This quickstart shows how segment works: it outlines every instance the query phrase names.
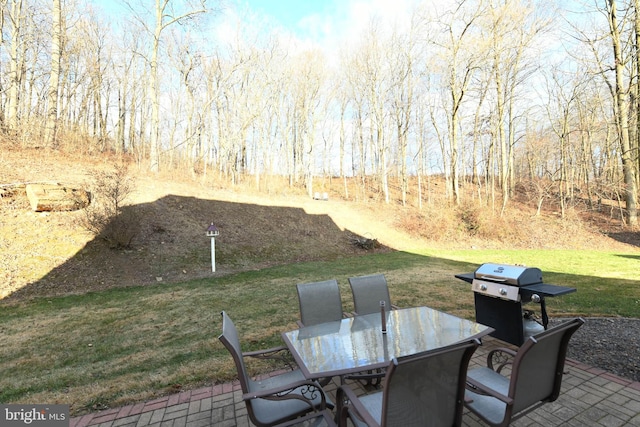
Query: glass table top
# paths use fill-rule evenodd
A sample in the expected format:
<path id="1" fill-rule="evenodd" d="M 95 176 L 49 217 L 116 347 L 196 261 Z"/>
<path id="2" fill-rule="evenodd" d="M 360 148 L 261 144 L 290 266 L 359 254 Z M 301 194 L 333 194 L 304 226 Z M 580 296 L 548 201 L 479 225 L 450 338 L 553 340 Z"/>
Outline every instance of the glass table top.
<path id="1" fill-rule="evenodd" d="M 461 341 L 481 337 L 494 331 L 490 327 L 426 307 L 416 307 L 386 311 L 387 332 L 382 333 L 381 313 L 376 313 L 343 319 L 339 321 L 320 324 L 283 333 L 284 340 L 306 378 L 316 378 L 358 372 L 387 366 L 392 359 L 442 347 Z"/>

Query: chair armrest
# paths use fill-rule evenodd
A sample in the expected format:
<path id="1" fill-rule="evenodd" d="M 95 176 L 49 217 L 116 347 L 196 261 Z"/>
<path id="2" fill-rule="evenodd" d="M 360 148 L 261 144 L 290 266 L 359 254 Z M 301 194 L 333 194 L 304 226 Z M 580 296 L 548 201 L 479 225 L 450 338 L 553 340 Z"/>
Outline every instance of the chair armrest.
<path id="1" fill-rule="evenodd" d="M 249 357 L 258 359 L 263 360 L 277 360 L 282 362 L 288 366 L 292 370 L 294 369 L 290 355 L 289 349 L 285 346 L 279 346 L 267 349 L 245 352 L 241 353 L 243 357 Z"/>
<path id="2" fill-rule="evenodd" d="M 336 416 L 339 420 L 339 425 L 343 426 L 347 425 L 346 420 L 350 416 L 349 411 L 353 412 L 359 419 L 365 422 L 368 427 L 379 427 L 378 423 L 362 404 L 351 388 L 343 385 L 338 388 L 337 391 L 336 398 L 338 402 L 338 406 L 336 412 Z"/>
<path id="3" fill-rule="evenodd" d="M 385 377 L 386 373 L 384 369 L 380 368 L 375 370 L 375 372 L 370 370 L 371 371 L 363 372 L 348 374 L 341 376 L 342 379 L 361 380 L 380 380 Z"/>
<path id="4" fill-rule="evenodd" d="M 270 349 L 259 350 L 247 352 L 243 352 L 242 355 L 245 357 L 268 358 L 270 358 L 280 352 L 289 350 L 286 346 L 277 346 L 279 347 L 268 348 Z"/>
<path id="5" fill-rule="evenodd" d="M 494 390 L 472 379 L 467 377 L 466 384 L 466 389 L 478 394 L 487 395 L 491 396 L 503 402 L 508 405 L 513 405 L 514 401 L 513 399 Z M 474 399 L 469 398 L 470 402 Z M 465 401 L 468 399 L 465 397 Z"/>
<path id="6" fill-rule="evenodd" d="M 279 387 L 274 387 L 254 392 L 250 392 L 242 394 L 242 399 L 245 401 L 259 398 L 271 400 L 285 400 L 296 399 L 306 402 L 311 407 L 318 410 L 323 410 L 327 408 L 326 396 L 320 385 L 314 381 L 306 380 L 302 380 L 291 383 L 287 383 Z M 319 395 L 321 399 L 320 404 L 314 405 L 313 401 Z M 293 391 L 302 387 L 301 393 L 293 393 Z"/>
<path id="7" fill-rule="evenodd" d="M 513 350 L 505 347 L 500 347 L 502 348 L 497 348 L 489 352 L 487 356 L 487 366 L 496 372 L 500 373 L 505 366 L 512 364 L 513 360 L 517 353 Z"/>

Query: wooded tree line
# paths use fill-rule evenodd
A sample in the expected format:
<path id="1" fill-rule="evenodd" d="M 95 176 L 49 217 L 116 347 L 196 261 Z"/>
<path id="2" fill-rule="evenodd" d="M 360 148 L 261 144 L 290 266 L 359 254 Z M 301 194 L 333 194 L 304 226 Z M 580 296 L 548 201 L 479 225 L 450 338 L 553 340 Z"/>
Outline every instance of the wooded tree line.
<path id="1" fill-rule="evenodd" d="M 444 177 L 451 205 L 463 203 L 462 183 L 475 186 L 475 199 L 499 212 L 505 209 L 515 190 L 530 195 L 540 206 L 551 198 L 563 211 L 579 199 L 595 206 L 601 199 L 619 199 L 625 208 L 628 224 L 636 226 L 640 128 L 640 24 L 638 0 L 569 0 L 559 3 L 542 0 L 465 0 L 418 3 L 394 24 L 372 15 L 366 27 L 329 50 L 300 40 L 240 8 L 204 0 L 127 0 L 109 10 L 74 0 L 1 0 L 0 123 L 7 141 L 17 141 L 25 147 L 70 148 L 82 151 L 127 153 L 152 171 L 180 169 L 233 182 L 251 179 L 259 186 L 275 175 L 287 177 L 291 185 L 304 185 L 311 196 L 319 187 L 319 178 L 334 177 L 356 179 L 363 194 L 371 185 L 390 202 L 390 187 L 399 188 L 403 203 L 428 204 L 429 178 L 435 174 Z"/>

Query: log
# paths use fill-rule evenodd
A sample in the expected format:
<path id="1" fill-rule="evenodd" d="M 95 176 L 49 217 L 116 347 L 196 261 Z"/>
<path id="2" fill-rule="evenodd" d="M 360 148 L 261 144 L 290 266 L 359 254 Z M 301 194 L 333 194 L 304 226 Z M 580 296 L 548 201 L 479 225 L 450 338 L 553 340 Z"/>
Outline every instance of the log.
<path id="1" fill-rule="evenodd" d="M 32 210 L 37 212 L 48 211 L 55 211 L 57 212 L 78 210 L 84 208 L 90 204 L 90 195 L 86 190 L 70 188 L 59 184 L 28 184 L 26 187 L 26 193 L 31 206 Z"/>

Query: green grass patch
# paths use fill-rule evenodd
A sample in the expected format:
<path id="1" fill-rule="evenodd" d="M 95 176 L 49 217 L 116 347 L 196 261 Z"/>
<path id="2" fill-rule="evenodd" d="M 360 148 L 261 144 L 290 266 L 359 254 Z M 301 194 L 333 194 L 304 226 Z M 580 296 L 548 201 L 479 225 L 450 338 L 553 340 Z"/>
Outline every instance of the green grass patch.
<path id="1" fill-rule="evenodd" d="M 383 272 L 389 283 L 393 302 L 400 306 L 425 305 L 470 319 L 474 316 L 473 297 L 469 284 L 454 278 L 457 273 L 471 272 L 482 262 L 517 263 L 541 267 L 546 282 L 576 287 L 579 292 L 547 301 L 550 316 L 611 316 L 640 317 L 640 283 L 637 279 L 637 255 L 580 251 L 464 251 L 412 253 L 399 252 L 341 259 L 336 261 L 300 263 L 177 284 L 161 284 L 14 303 L 1 302 L 0 319 L 0 361 L 0 403 L 69 403 L 73 414 L 149 399 L 187 387 L 232 380 L 236 374 L 230 357 L 217 339 L 221 328 L 219 311 L 226 310 L 238 327 L 245 351 L 281 345 L 281 332 L 295 328 L 298 312 L 295 284 L 335 278 L 339 281 L 345 310 L 353 309 L 347 277 Z M 249 366 L 252 374 L 271 369 L 261 363 Z"/>
<path id="2" fill-rule="evenodd" d="M 573 250 L 486 250 L 479 251 L 465 250 L 463 251 L 438 251 L 438 256 L 456 261 L 463 261 L 476 265 L 486 262 L 527 265 L 541 268 L 545 282 L 577 288 L 577 292 L 558 298 L 547 299 L 548 308 L 557 315 L 607 316 L 640 317 L 640 282 L 637 277 L 638 263 L 640 256 L 636 254 L 597 251 Z M 425 255 L 435 256 L 435 254 L 426 252 Z"/>

